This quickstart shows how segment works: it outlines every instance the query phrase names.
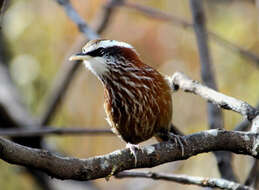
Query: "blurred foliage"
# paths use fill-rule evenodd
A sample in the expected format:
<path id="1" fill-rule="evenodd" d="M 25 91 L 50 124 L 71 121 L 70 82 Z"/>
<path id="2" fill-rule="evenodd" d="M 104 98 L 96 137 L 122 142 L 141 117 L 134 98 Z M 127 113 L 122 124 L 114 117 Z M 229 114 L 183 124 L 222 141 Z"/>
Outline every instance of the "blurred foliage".
<path id="1" fill-rule="evenodd" d="M 26 0 L 11 1 L 11 2 L 4 16 L 3 29 L 5 36 L 9 43 L 13 54 L 10 63 L 10 70 L 13 78 L 23 95 L 24 100 L 34 114 L 39 116 L 42 111 L 43 101 L 65 59 L 74 51 L 72 47 L 81 37 L 75 25 L 69 20 L 60 6 L 54 1 Z M 135 46 L 144 61 L 165 74 L 170 75 L 177 71 L 182 71 L 193 78 L 199 80 L 200 67 L 195 38 L 192 31 L 186 30 L 176 25 L 170 25 L 166 22 L 152 19 L 134 11 L 124 8 L 118 8 L 103 36 L 104 37 L 128 42 Z M 258 35 L 259 21 L 258 10 L 252 1 L 211 1 L 204 1 L 209 29 L 219 34 L 228 40 L 252 52 L 259 53 Z M 55 126 L 84 126 L 90 128 L 100 128 L 107 127 L 103 105 L 103 88 L 95 76 L 83 69 L 77 75 L 52 123 Z M 246 101 L 254 106 L 259 98 L 259 90 L 258 85 L 259 73 L 255 66 L 248 60 L 229 50 L 210 41 L 211 52 L 219 88 L 222 92 Z M 125 146 L 117 137 L 93 137 L 46 137 L 47 142 L 59 151 L 68 155 L 83 158 L 107 153 Z M 206 102 L 199 97 L 181 92 L 176 92 L 173 97 L 174 105 L 173 122 L 187 134 L 207 129 L 206 110 Z M 215 160 L 212 154 L 203 154 L 182 162 L 172 163 L 154 168 L 153 171 L 174 172 L 200 176 L 219 177 Z M 1 161 L 0 184 L 0 189 L 36 189 L 35 185 L 28 175 L 18 169 Z M 188 1 L 173 0 L 140 0 L 135 2 L 161 10 L 189 21 L 191 21 L 191 15 Z M 98 16 L 106 0 L 90 1 L 79 0 L 71 2 L 88 23 L 92 25 L 98 20 Z M 167 182 L 134 179 L 130 179 L 132 185 L 147 182 L 136 189 L 169 189 L 172 185 Z M 243 181 L 249 169 L 250 163 L 248 158 L 241 156 L 235 156 L 234 164 L 239 178 Z M 132 189 L 127 180 L 120 180 L 112 179 L 107 183 L 104 179 L 95 180 L 101 188 Z M 242 119 L 239 115 L 228 111 L 224 111 L 226 129 L 231 129 Z M 184 186 L 184 189 L 201 189 L 193 186 Z M 174 184 L 175 189 L 183 189 L 182 185 Z M 143 144 L 155 143 L 153 139 Z M 245 168 L 240 173 L 240 167 Z"/>

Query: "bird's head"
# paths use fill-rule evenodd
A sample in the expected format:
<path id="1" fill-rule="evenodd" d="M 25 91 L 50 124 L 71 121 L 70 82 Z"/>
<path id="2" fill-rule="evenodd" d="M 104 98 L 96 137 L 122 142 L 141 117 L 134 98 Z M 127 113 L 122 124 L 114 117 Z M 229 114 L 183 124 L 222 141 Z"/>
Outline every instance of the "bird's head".
<path id="1" fill-rule="evenodd" d="M 71 56 L 70 59 L 72 61 L 81 60 L 89 70 L 95 74 L 101 80 L 105 75 L 109 74 L 113 70 L 120 70 L 120 69 L 133 67 L 134 68 L 139 67 L 144 64 L 140 60 L 136 51 L 130 44 L 113 40 L 99 39 L 90 41 L 82 48 L 82 52 Z"/>

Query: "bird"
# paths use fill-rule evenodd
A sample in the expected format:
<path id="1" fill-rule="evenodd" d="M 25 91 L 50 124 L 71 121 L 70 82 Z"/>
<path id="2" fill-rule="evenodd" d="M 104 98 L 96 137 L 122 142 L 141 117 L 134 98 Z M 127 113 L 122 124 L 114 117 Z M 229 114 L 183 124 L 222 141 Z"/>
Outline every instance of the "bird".
<path id="1" fill-rule="evenodd" d="M 89 41 L 83 48 L 81 52 L 70 57 L 70 61 L 82 61 L 86 68 L 90 70 L 101 82 L 104 88 L 104 107 L 107 117 L 108 124 L 110 125 L 113 132 L 119 136 L 122 140 L 126 142 L 129 149 L 134 156 L 136 162 L 137 160 L 135 149 L 139 148 L 138 144 L 151 138 L 154 137 L 160 142 L 169 140 L 169 135 L 172 118 L 172 91 L 167 79 L 155 69 L 142 61 L 138 53 L 134 47 L 128 43 L 114 40 L 104 39 L 97 39 Z"/>

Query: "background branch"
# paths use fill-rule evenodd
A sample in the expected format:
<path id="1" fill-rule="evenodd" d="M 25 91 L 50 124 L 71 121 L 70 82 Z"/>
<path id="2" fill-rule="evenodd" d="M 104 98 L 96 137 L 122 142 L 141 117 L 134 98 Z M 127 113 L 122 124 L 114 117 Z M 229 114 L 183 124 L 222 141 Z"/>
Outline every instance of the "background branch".
<path id="1" fill-rule="evenodd" d="M 171 15 L 153 8 L 141 5 L 136 3 L 125 1 L 124 3 L 120 3 L 116 4 L 115 5 L 135 10 L 145 15 L 154 19 L 157 19 L 165 21 L 171 23 L 169 24 L 177 25 L 184 28 L 193 29 L 193 24 L 188 22 L 181 18 L 174 16 Z M 209 30 L 205 31 L 209 37 L 215 42 L 219 45 L 225 48 L 227 48 L 231 51 L 235 53 L 237 53 L 241 56 L 253 62 L 257 66 L 259 66 L 259 58 L 256 54 L 249 51 L 225 39 L 214 32 Z"/>
<path id="2" fill-rule="evenodd" d="M 244 184 L 248 186 L 251 186 L 256 188 L 257 184 L 256 183 L 259 173 L 259 164 L 257 159 L 255 159 L 254 158 L 253 163 L 251 167 L 251 169 L 246 179 Z"/>
<path id="3" fill-rule="evenodd" d="M 41 125 L 43 126 L 47 125 L 54 116 L 58 106 L 67 91 L 69 86 L 73 79 L 77 70 L 79 69 L 80 65 L 78 62 L 72 63 L 65 59 L 65 63 L 58 74 L 53 84 L 53 86 L 48 94 L 45 102 L 46 108 L 43 113 L 41 119 Z M 86 39 L 91 40 L 95 39 L 100 37 L 95 31 L 90 28 L 87 24 L 75 10 L 72 6 L 69 0 L 56 0 L 59 4 L 63 6 L 68 16 L 77 26 L 80 32 L 82 32 L 86 38 Z M 96 31 L 101 33 L 109 25 L 107 25 L 113 14 L 114 10 L 113 8 L 109 6 L 110 3 L 113 4 L 116 2 L 122 0 L 111 0 L 113 1 L 108 1 L 108 5 L 104 6 L 103 13 Z M 86 41 L 85 41 L 76 46 L 77 52 L 79 50 Z"/>
<path id="4" fill-rule="evenodd" d="M 7 128 L 9 129 L 0 128 L 0 136 L 19 137 L 30 137 L 37 136 L 56 135 L 113 135 L 112 131 L 108 129 L 95 129 L 77 128 L 73 127 L 69 128 L 62 127 L 60 128 L 48 126 L 43 127 L 45 128 L 36 128 L 38 127 L 31 129 L 19 129 Z"/>
<path id="5" fill-rule="evenodd" d="M 2 27 L 2 23 L 5 10 L 6 10 L 7 4 L 7 0 L 1 0 L 0 3 L 0 29 Z"/>
<path id="6" fill-rule="evenodd" d="M 29 110 L 26 106 L 23 101 L 22 96 L 13 81 L 10 72 L 8 63 L 9 63 L 12 56 L 12 53 L 9 48 L 8 43 L 5 38 L 2 30 L 0 30 L 0 122 L 1 126 L 7 128 L 11 126 L 17 128 L 31 129 L 34 126 L 38 126 L 38 120 L 32 116 Z M 41 172 L 37 171 L 32 168 L 25 168 L 31 175 L 36 184 L 43 188 L 43 189 L 50 190 L 52 189 L 49 183 L 49 178 Z M 15 142 L 27 146 L 38 148 L 44 148 L 41 144 L 41 139 L 34 137 L 28 137 L 26 138 L 11 138 Z"/>
<path id="7" fill-rule="evenodd" d="M 43 112 L 41 120 L 41 125 L 44 126 L 49 123 L 49 122 L 55 114 L 54 114 L 58 105 L 66 93 L 67 89 L 80 65 L 78 61 L 71 64 L 66 60 L 64 65 L 63 67 L 57 75 L 56 79 L 53 86 L 50 91 L 45 104 L 47 109 Z M 80 32 L 82 32 L 85 36 L 89 40 L 98 38 L 99 37 L 97 33 L 92 30 L 76 11 L 72 6 L 69 0 L 56 0 L 57 3 L 63 7 L 67 15 L 77 26 Z"/>
<path id="8" fill-rule="evenodd" d="M 84 34 L 87 38 L 91 40 L 91 39 L 95 39 L 99 37 L 99 35 L 93 30 L 92 30 L 84 20 L 77 12 L 73 7 L 70 2 L 70 0 L 56 0 L 59 5 L 63 6 L 64 9 L 67 15 L 77 26 L 79 31 Z"/>
<path id="9" fill-rule="evenodd" d="M 208 38 L 206 24 L 206 19 L 205 14 L 203 8 L 203 1 L 197 0 L 190 0 L 191 11 L 192 13 L 193 24 L 199 51 L 200 62 L 201 68 L 201 77 L 204 84 L 213 89 L 217 90 L 216 80 L 215 79 L 212 64 L 210 52 L 208 44 Z M 236 181 L 236 177 L 233 170 L 231 163 L 232 157 L 229 152 L 213 152 L 216 158 L 218 164 L 218 168 L 222 178 L 227 179 L 232 181 Z M 209 128 L 212 129 L 218 128 L 222 129 L 224 128 L 224 124 L 222 110 L 218 107 L 208 102 L 207 107 Z"/>
<path id="10" fill-rule="evenodd" d="M 238 183 L 234 183 L 234 182 L 219 178 L 211 178 L 197 177 L 184 175 L 168 174 L 163 173 L 147 172 L 140 172 L 124 171 L 117 174 L 116 173 L 116 178 L 147 178 L 157 180 L 162 180 L 175 182 L 183 184 L 198 185 L 198 186 L 216 188 L 224 189 L 229 190 L 237 190 L 235 189 L 244 190 L 255 190 L 249 186 L 245 186 Z"/>

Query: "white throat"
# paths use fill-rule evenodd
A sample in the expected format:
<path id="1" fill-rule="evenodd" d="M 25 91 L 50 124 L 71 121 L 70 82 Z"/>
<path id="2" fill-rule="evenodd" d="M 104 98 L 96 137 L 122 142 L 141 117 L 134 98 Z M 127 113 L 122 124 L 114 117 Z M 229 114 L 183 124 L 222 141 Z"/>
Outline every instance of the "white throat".
<path id="1" fill-rule="evenodd" d="M 83 62 L 86 68 L 87 68 L 95 75 L 100 79 L 108 70 L 107 66 L 106 61 L 104 58 L 100 57 L 96 57 L 88 60 L 84 60 Z"/>

